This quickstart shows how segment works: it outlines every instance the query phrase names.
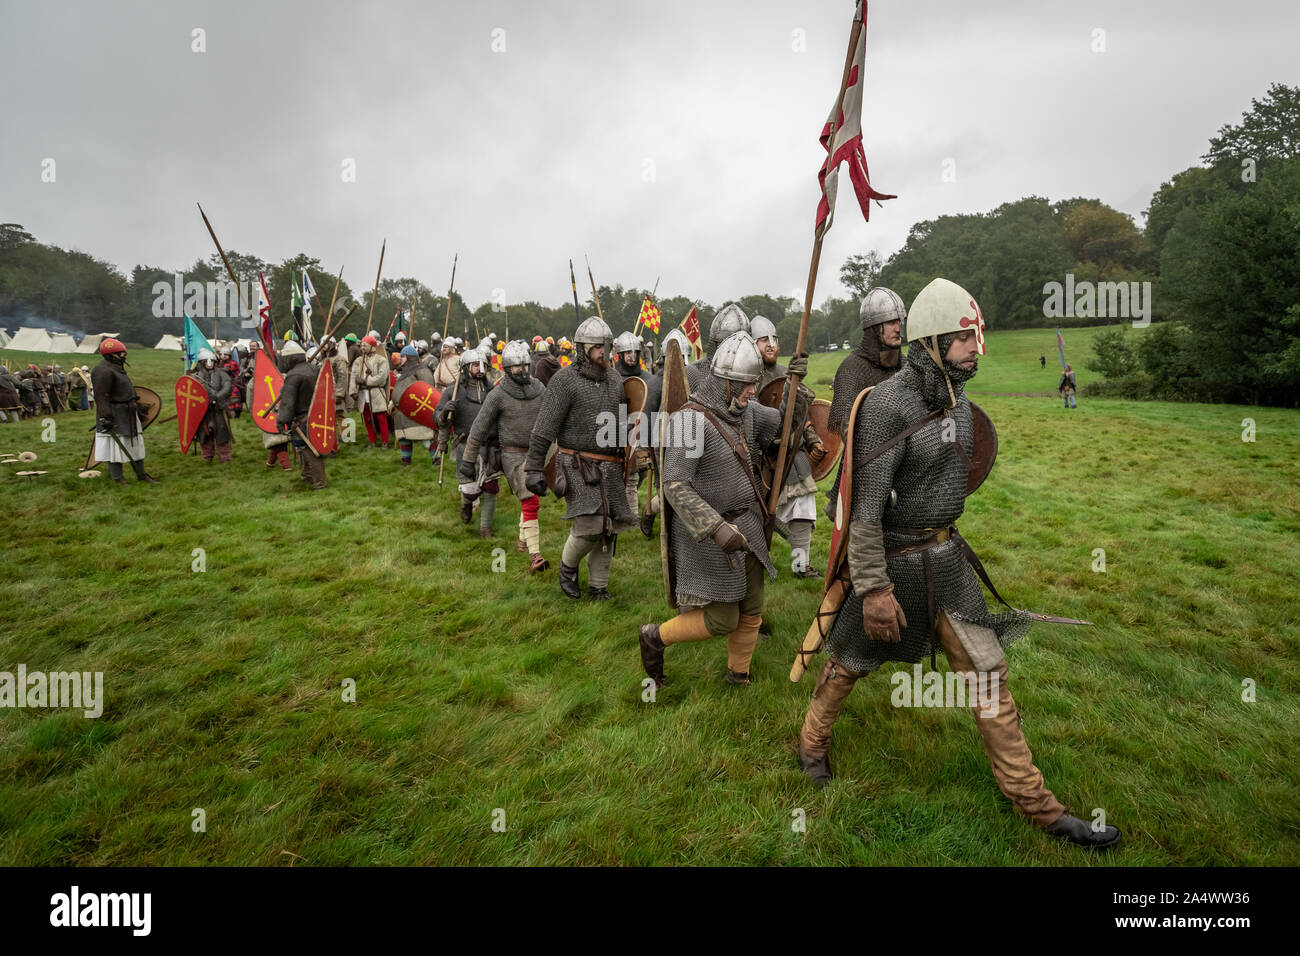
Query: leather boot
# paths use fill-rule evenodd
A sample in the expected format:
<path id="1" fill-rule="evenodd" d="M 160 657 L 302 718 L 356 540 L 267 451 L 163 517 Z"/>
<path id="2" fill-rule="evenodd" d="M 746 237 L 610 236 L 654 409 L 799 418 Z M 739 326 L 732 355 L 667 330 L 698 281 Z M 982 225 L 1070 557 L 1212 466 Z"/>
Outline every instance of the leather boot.
<path id="1" fill-rule="evenodd" d="M 752 681 L 751 676 L 748 672 L 739 673 L 728 668 L 727 674 L 724 679 L 727 684 L 737 686 L 749 685 Z"/>
<path id="2" fill-rule="evenodd" d="M 317 457 L 307 452 L 309 474 L 312 490 L 322 490 L 327 486 L 325 472 L 325 467 L 323 458 Z"/>
<path id="3" fill-rule="evenodd" d="M 484 539 L 489 539 L 493 537 L 493 530 L 489 527 L 480 527 L 479 532 L 480 537 Z"/>
<path id="4" fill-rule="evenodd" d="M 800 735 L 799 753 L 801 765 L 814 784 L 821 787 L 831 779 L 828 757 L 832 728 L 859 675 L 846 670 L 832 658 L 828 658 L 819 674 Z"/>
<path id="5" fill-rule="evenodd" d="M 655 681 L 656 687 L 663 687 L 666 683 L 663 669 L 665 645 L 660 638 L 658 625 L 651 623 L 640 626 L 639 635 L 639 641 L 642 664 L 646 674 Z"/>
<path id="6" fill-rule="evenodd" d="M 545 557 L 539 553 L 530 554 L 530 574 L 538 573 L 549 569 L 549 563 Z"/>
<path id="7" fill-rule="evenodd" d="M 1072 843 L 1089 849 L 1100 850 L 1112 848 L 1120 842 L 1121 832 L 1115 827 L 1107 825 L 1100 830 L 1094 830 L 1090 824 L 1067 813 L 1063 813 L 1056 821 L 1043 830 L 1050 835 L 1067 840 Z"/>
<path id="8" fill-rule="evenodd" d="M 602 601 L 607 601 L 613 597 L 606 588 L 589 587 L 589 595 L 593 600 Z"/>
<path id="9" fill-rule="evenodd" d="M 578 568 L 568 566 L 561 561 L 559 572 L 559 582 L 562 592 L 571 599 L 580 599 L 581 591 L 578 582 Z"/>
<path id="10" fill-rule="evenodd" d="M 467 524 L 471 521 L 473 509 L 473 501 L 463 496 L 462 497 L 460 508 L 460 519 L 462 523 Z"/>
<path id="11" fill-rule="evenodd" d="M 639 522 L 641 532 L 647 539 L 651 539 L 654 533 L 655 515 L 652 511 L 641 515 Z"/>

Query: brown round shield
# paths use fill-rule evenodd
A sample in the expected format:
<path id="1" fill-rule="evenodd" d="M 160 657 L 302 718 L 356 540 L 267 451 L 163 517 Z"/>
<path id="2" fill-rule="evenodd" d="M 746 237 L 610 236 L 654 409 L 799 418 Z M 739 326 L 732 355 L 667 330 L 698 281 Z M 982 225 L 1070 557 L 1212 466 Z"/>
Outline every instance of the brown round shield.
<path id="1" fill-rule="evenodd" d="M 812 477 L 819 482 L 835 469 L 843 449 L 842 440 L 838 433 L 829 427 L 830 402 L 823 399 L 814 399 L 809 410 L 809 419 L 827 453 L 820 463 L 812 467 Z"/>
<path id="2" fill-rule="evenodd" d="M 146 387 L 140 386 L 135 386 L 136 398 L 141 407 L 141 430 L 147 429 L 157 418 L 162 406 L 162 400 L 158 393 Z"/>
<path id="3" fill-rule="evenodd" d="M 784 376 L 774 380 L 760 390 L 758 394 L 758 399 L 762 405 L 772 408 L 779 408 L 786 385 L 786 380 Z"/>
<path id="4" fill-rule="evenodd" d="M 997 433 L 992 421 L 980 406 L 971 401 L 971 415 L 973 434 L 973 448 L 971 456 L 971 467 L 967 477 L 966 496 L 972 494 L 986 479 L 996 459 L 998 447 Z"/>
<path id="5" fill-rule="evenodd" d="M 636 446 L 642 442 L 644 437 L 641 433 L 647 429 L 642 417 L 647 399 L 647 388 L 644 380 L 636 376 L 623 379 L 623 387 L 627 410 L 627 441 L 625 452 L 629 457 L 634 451 Z"/>

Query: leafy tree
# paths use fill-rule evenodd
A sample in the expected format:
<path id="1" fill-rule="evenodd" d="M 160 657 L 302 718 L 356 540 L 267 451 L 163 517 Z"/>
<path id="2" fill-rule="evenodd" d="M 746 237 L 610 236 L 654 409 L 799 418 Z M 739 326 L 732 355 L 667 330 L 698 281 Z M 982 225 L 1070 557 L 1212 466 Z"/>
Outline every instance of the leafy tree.
<path id="1" fill-rule="evenodd" d="M 842 265 L 839 273 L 842 283 L 860 299 L 864 297 L 869 289 L 876 285 L 884 264 L 877 252 L 873 250 L 865 254 L 851 255 Z"/>
<path id="2" fill-rule="evenodd" d="M 1203 158 L 1213 166 L 1226 166 L 1239 169 L 1244 159 L 1253 159 L 1261 164 L 1268 160 L 1292 159 L 1300 156 L 1300 89 L 1273 82 L 1263 100 L 1252 99 L 1250 111 L 1243 114 L 1242 122 L 1236 126 L 1224 125 L 1211 140 L 1209 149 Z"/>

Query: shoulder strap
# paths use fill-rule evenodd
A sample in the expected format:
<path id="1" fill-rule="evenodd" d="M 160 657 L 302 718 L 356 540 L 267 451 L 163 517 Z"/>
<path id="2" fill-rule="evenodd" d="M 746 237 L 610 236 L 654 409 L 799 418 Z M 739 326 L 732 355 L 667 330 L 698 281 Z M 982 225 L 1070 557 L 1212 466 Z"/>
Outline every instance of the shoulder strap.
<path id="1" fill-rule="evenodd" d="M 743 439 L 738 433 L 735 441 L 731 436 L 731 430 L 725 427 L 711 410 L 697 403 L 687 402 L 681 408 L 699 412 L 708 420 L 728 444 L 742 467 L 753 488 L 765 521 L 767 517 L 767 509 L 763 494 L 757 480 L 754 475 L 748 452 Z"/>

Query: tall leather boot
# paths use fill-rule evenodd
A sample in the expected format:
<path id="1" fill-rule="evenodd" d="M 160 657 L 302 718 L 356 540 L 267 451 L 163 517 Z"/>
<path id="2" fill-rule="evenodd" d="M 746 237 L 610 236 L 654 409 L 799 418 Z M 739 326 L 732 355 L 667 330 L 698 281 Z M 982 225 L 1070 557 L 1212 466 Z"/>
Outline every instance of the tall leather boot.
<path id="1" fill-rule="evenodd" d="M 977 702 L 971 709 L 986 749 L 997 785 L 1018 812 L 1030 818 L 1036 826 L 1046 829 L 1065 813 L 1065 808 L 1046 787 L 1041 773 L 1035 765 L 1021 727 L 1021 722 L 1010 689 L 1007 663 L 1004 657 L 993 670 L 978 674 L 978 679 L 990 682 L 997 679 L 997 700 L 994 714 L 988 714 L 985 707 Z M 975 666 L 944 613 L 940 613 L 936 628 L 951 669 L 960 673 L 975 674 Z"/>
<path id="2" fill-rule="evenodd" d="M 666 683 L 663 668 L 664 650 L 668 644 L 702 640 L 710 637 L 711 633 L 703 609 L 695 608 L 681 613 L 661 625 L 647 624 L 640 627 L 639 640 L 642 661 L 645 672 L 660 687 Z"/>
<path id="3" fill-rule="evenodd" d="M 323 490 L 327 485 L 326 480 L 324 459 L 314 455 L 309 451 L 305 451 L 304 457 L 308 464 L 309 479 L 313 490 Z"/>
<path id="4" fill-rule="evenodd" d="M 802 768 L 816 787 L 824 787 L 832 778 L 828 755 L 833 726 L 839 715 L 844 703 L 860 675 L 846 669 L 832 657 L 828 657 L 819 674 L 801 732 L 799 744 L 799 757 Z"/>

